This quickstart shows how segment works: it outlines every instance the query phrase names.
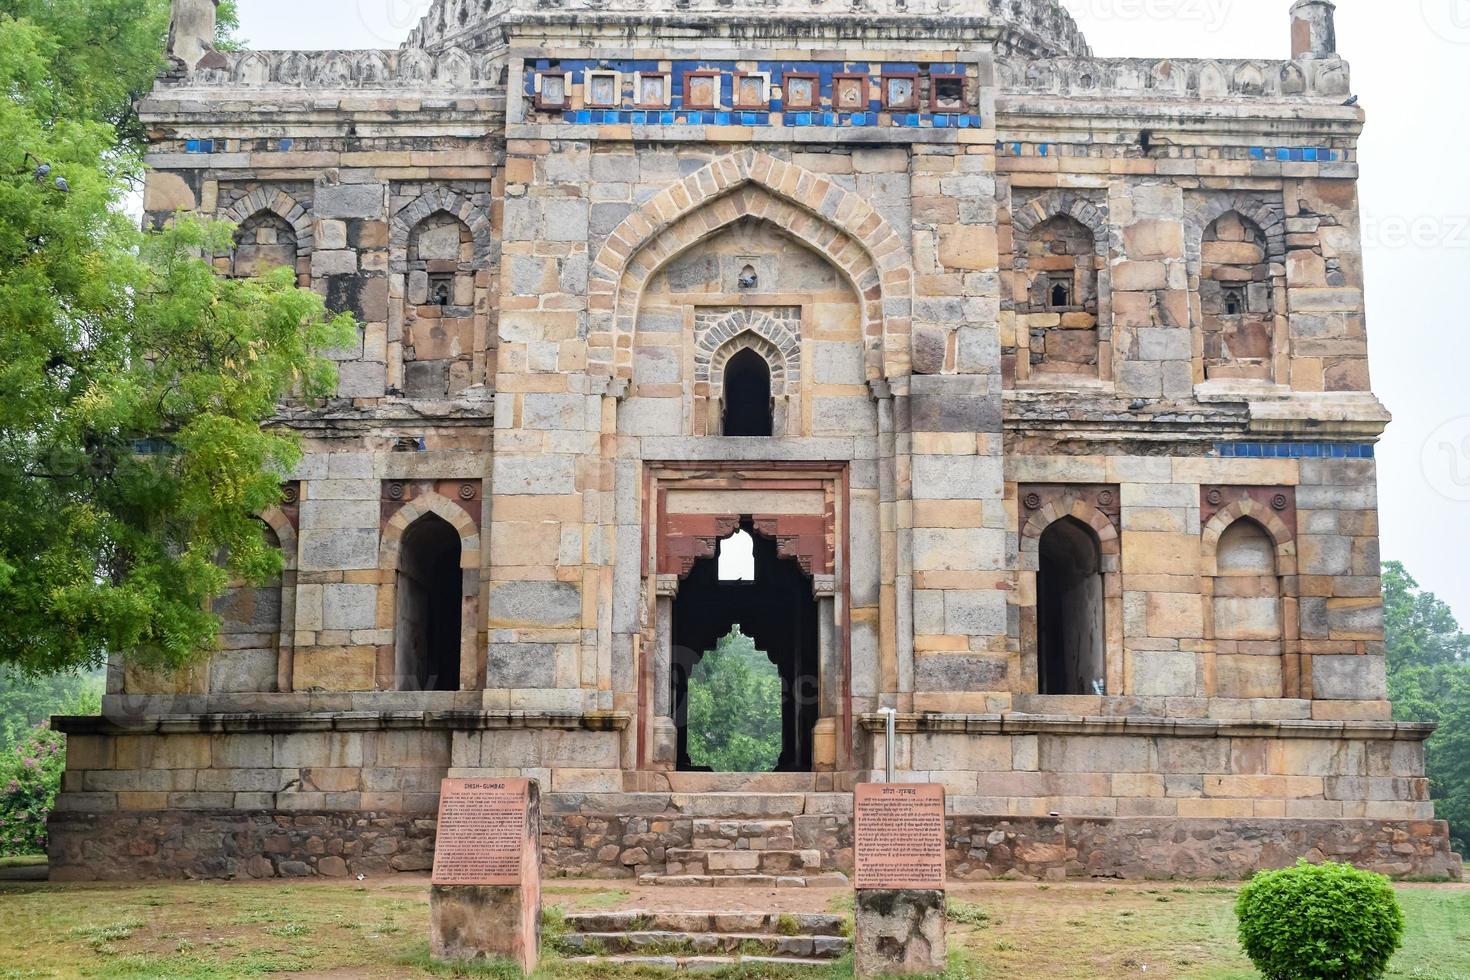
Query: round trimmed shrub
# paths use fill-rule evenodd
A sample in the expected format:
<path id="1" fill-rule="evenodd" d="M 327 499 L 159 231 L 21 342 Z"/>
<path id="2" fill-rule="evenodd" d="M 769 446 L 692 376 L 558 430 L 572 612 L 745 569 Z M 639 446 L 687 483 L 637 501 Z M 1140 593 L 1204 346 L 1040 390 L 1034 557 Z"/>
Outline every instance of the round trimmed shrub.
<path id="1" fill-rule="evenodd" d="M 1314 865 L 1303 860 L 1290 869 L 1258 872 L 1241 891 L 1236 906 L 1239 939 L 1247 955 L 1267 980 L 1376 980 L 1384 975 L 1393 953 L 1401 946 L 1405 918 L 1386 876 L 1331 862 Z"/>

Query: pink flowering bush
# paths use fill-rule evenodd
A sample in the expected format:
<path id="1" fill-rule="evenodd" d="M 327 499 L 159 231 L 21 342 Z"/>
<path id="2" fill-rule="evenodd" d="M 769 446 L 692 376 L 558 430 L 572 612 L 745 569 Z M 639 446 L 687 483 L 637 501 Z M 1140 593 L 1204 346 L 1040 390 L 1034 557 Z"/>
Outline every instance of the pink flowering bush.
<path id="1" fill-rule="evenodd" d="M 46 821 L 56 799 L 65 765 L 65 736 L 50 729 L 49 724 L 44 722 L 30 729 L 0 756 L 0 856 L 44 853 L 46 849 Z"/>

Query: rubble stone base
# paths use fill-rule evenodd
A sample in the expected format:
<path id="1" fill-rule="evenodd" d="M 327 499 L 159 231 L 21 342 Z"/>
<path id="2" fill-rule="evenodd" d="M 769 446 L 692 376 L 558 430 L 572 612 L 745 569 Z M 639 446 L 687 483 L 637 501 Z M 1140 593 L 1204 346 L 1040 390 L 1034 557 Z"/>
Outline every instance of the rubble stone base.
<path id="1" fill-rule="evenodd" d="M 945 892 L 941 890 L 860 890 L 856 893 L 854 938 L 855 972 L 860 977 L 940 973 L 945 969 L 946 951 L 945 920 Z"/>
<path id="2" fill-rule="evenodd" d="M 1005 878 L 1048 880 L 1097 876 L 1130 879 L 1239 880 L 1262 868 L 1289 866 L 1300 857 L 1348 862 L 1397 877 L 1460 878 L 1461 860 L 1450 851 L 1447 825 L 1440 821 L 1184 818 L 1034 818 L 960 814 L 949 817 L 949 874 L 952 880 L 971 881 Z M 436 814 L 371 812 L 158 811 L 54 812 L 49 823 L 52 880 L 122 880 L 156 878 L 259 878 L 429 870 L 431 866 Z M 548 813 L 542 815 L 543 861 L 547 876 L 624 877 L 665 871 L 669 850 L 711 845 L 695 833 L 710 822 L 679 816 Z M 795 846 L 822 851 L 822 871 L 851 871 L 851 823 L 849 815 L 827 814 L 795 819 Z M 757 850 L 791 841 L 759 839 L 755 822 L 736 822 L 740 835 L 731 844 Z"/>

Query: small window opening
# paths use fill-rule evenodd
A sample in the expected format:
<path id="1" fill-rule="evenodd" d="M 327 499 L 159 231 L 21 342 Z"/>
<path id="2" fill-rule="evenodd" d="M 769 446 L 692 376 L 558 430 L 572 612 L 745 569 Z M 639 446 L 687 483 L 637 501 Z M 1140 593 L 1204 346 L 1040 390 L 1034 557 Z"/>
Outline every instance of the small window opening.
<path id="1" fill-rule="evenodd" d="M 428 300 L 430 305 L 446 306 L 452 304 L 454 277 L 452 273 L 430 273 L 429 278 Z"/>
<path id="2" fill-rule="evenodd" d="M 726 436 L 746 437 L 771 436 L 773 431 L 773 419 L 770 370 L 764 358 L 753 349 L 745 348 L 731 357 L 725 366 L 723 392 L 725 407 L 722 433 Z"/>
<path id="3" fill-rule="evenodd" d="M 1246 311 L 1246 297 L 1245 288 L 1238 286 L 1229 286 L 1222 289 L 1222 300 L 1225 315 L 1243 315 Z"/>
<path id="4" fill-rule="evenodd" d="M 939 112 L 954 112 L 961 111 L 964 107 L 964 79 L 959 77 L 933 77 L 935 110 Z"/>
<path id="5" fill-rule="evenodd" d="M 1053 276 L 1048 280 L 1047 289 L 1047 302 L 1049 307 L 1053 309 L 1060 309 L 1074 306 L 1074 284 L 1071 276 Z"/>
<path id="6" fill-rule="evenodd" d="M 755 576 L 754 541 L 750 534 L 744 530 L 738 530 L 729 537 L 719 542 L 718 559 L 718 580 L 723 582 L 738 581 L 754 582 Z"/>

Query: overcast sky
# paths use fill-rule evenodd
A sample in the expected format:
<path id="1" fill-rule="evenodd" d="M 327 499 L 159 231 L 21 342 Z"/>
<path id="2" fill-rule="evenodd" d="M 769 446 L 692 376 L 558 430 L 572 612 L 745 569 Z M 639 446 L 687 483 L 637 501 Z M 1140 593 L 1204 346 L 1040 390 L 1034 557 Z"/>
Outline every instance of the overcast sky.
<path id="1" fill-rule="evenodd" d="M 1396 417 L 1379 449 L 1383 557 L 1402 560 L 1422 584 L 1452 602 L 1462 622 L 1470 628 L 1470 577 L 1461 558 L 1470 554 L 1470 345 L 1466 337 L 1470 287 L 1470 181 L 1463 169 L 1470 147 L 1470 0 L 1340 0 L 1337 20 L 1339 49 L 1350 62 L 1369 123 L 1361 148 L 1370 343 L 1375 390 Z M 1065 0 L 1099 56 L 1288 57 L 1288 0 Z M 429 4 L 423 0 L 240 0 L 243 34 L 253 48 L 344 48 L 397 46 Z"/>

